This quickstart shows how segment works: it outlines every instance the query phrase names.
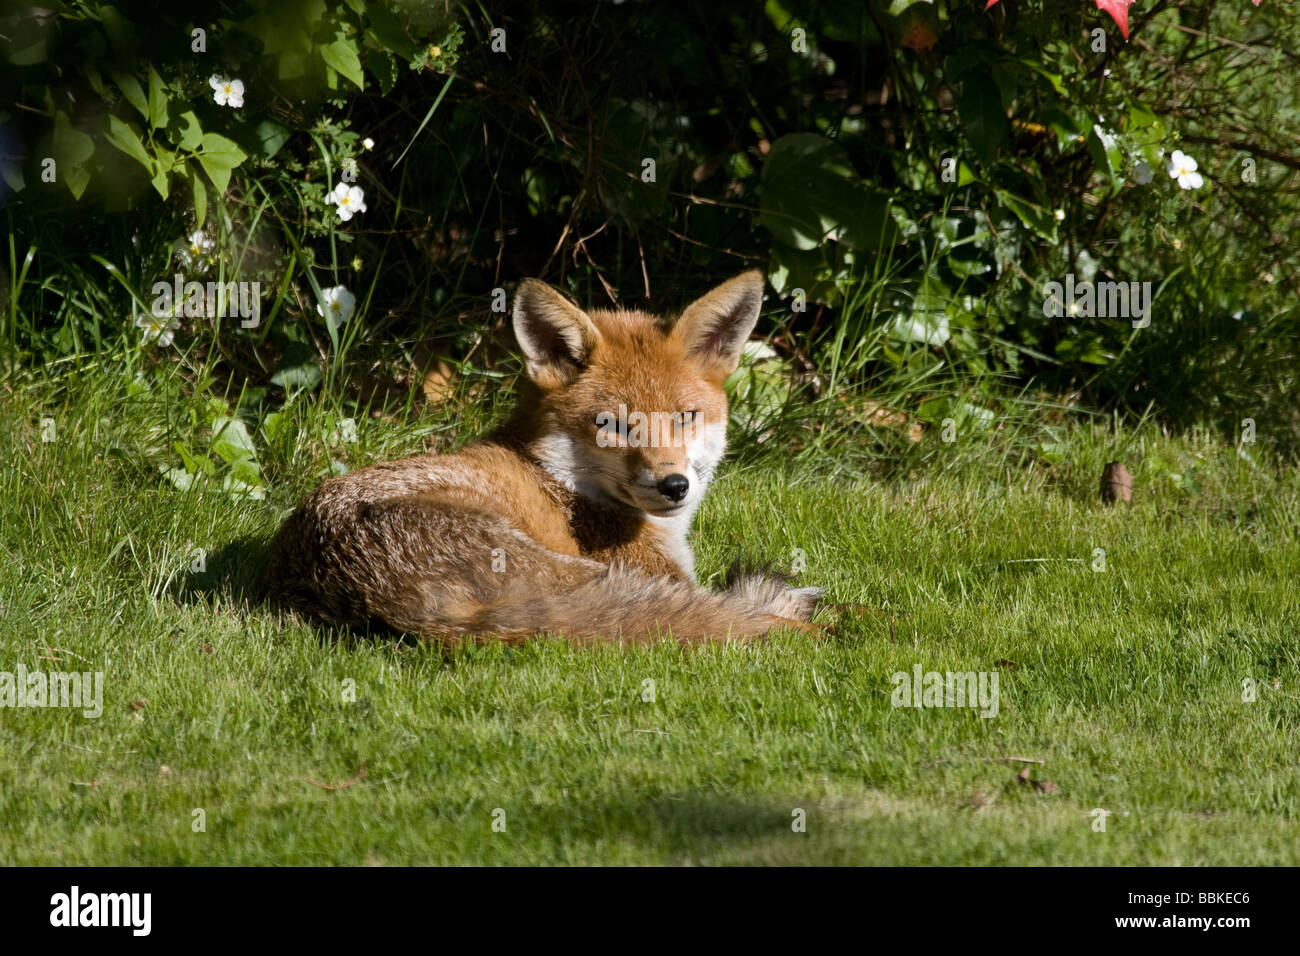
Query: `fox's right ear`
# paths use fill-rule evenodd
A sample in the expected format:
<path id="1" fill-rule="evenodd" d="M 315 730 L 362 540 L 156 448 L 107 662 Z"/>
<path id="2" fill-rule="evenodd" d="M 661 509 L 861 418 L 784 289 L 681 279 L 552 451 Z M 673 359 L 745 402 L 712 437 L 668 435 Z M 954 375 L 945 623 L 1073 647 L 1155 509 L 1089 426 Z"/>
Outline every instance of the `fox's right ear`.
<path id="1" fill-rule="evenodd" d="M 586 365 L 599 336 L 595 327 L 587 315 L 559 292 L 543 282 L 533 279 L 524 279 L 516 291 L 513 312 L 513 325 L 516 337 L 523 352 L 529 377 L 542 389 L 557 388 L 569 383 Z"/>

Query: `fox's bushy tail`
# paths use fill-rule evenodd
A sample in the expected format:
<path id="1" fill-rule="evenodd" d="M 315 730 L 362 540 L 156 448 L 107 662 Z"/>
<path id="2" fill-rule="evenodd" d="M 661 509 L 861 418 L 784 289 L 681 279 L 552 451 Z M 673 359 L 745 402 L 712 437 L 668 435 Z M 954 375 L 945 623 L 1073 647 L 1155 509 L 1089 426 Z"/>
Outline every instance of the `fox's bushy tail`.
<path id="1" fill-rule="evenodd" d="M 818 588 L 792 588 L 783 581 L 757 574 L 742 576 L 723 592 L 712 592 L 686 582 L 614 566 L 570 590 L 473 606 L 462 605 L 453 612 L 444 606 L 440 613 L 423 620 L 388 620 L 389 625 L 426 637 L 457 642 L 467 639 L 516 643 L 548 632 L 580 644 L 613 642 L 650 643 L 669 638 L 688 645 L 728 639 L 748 640 L 783 626 L 816 633 L 818 629 L 807 623 L 815 613 L 822 591 Z"/>
<path id="2" fill-rule="evenodd" d="M 727 589 L 714 593 L 685 580 L 554 552 L 526 536 L 495 514 L 413 497 L 371 503 L 348 494 L 347 476 L 323 484 L 282 526 L 271 545 L 262 585 L 268 601 L 325 624 L 367 626 L 376 624 L 419 637 L 458 644 L 466 640 L 520 642 L 547 632 L 577 643 L 614 642 L 648 643 L 669 637 L 683 643 L 754 638 L 782 625 L 815 632 L 808 622 L 816 611 L 821 589 L 793 587 L 777 574 L 732 572 Z"/>

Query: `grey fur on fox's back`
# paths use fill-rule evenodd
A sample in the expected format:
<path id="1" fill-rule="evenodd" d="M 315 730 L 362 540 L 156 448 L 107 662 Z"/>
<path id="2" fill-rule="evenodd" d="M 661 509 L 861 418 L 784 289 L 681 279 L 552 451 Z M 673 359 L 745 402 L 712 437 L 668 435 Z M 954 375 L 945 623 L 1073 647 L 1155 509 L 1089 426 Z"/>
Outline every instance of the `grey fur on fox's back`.
<path id="1" fill-rule="evenodd" d="M 450 455 L 421 455 L 371 466 L 322 482 L 286 520 L 272 542 L 263 584 L 268 600 L 323 624 L 381 625 L 423 637 L 453 641 L 475 638 L 517 641 L 548 632 L 582 644 L 596 640 L 650 641 L 669 635 L 682 642 L 754 637 L 782 625 L 807 629 L 822 591 L 759 575 L 742 576 L 720 594 L 698 587 L 687 531 L 725 448 L 727 405 L 722 383 L 735 368 L 762 305 L 762 273 L 750 272 L 729 280 L 689 306 L 674 323 L 638 312 L 583 311 L 549 286 L 525 279 L 516 295 L 513 320 L 528 374 L 515 414 L 501 430 Z"/>

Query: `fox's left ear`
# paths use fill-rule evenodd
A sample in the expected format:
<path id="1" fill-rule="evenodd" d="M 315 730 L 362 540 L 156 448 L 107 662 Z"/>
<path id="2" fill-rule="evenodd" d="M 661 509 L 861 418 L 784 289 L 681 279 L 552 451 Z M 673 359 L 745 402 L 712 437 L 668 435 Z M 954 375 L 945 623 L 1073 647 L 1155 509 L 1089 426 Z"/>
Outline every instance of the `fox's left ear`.
<path id="1" fill-rule="evenodd" d="M 750 270 L 723 283 L 688 306 L 674 326 L 672 335 L 684 343 L 689 354 L 703 366 L 706 376 L 719 382 L 726 379 L 738 366 L 743 348 L 759 317 L 763 297 L 764 275 L 760 270 Z"/>
<path id="2" fill-rule="evenodd" d="M 568 384 L 586 367 L 591 353 L 599 339 L 599 334 L 588 316 L 559 292 L 543 282 L 533 279 L 525 279 L 519 284 L 514 303 L 513 325 L 517 340 L 525 356 L 526 371 L 531 379 L 544 390 L 561 387 Z"/>

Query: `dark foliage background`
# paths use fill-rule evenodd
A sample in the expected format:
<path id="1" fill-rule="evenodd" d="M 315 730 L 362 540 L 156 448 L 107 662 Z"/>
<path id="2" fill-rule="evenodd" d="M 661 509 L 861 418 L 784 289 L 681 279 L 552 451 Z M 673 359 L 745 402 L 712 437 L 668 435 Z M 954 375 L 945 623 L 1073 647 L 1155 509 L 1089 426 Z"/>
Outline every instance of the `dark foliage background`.
<path id="1" fill-rule="evenodd" d="M 265 320 L 255 329 L 184 319 L 175 336 L 194 390 L 214 389 L 262 416 L 300 388 L 343 386 L 355 401 L 384 401 L 440 362 L 467 375 L 499 365 L 507 345 L 499 295 L 522 276 L 544 276 L 592 305 L 646 303 L 667 309 L 747 266 L 767 268 L 772 287 L 763 331 L 776 352 L 777 405 L 817 404 L 817 414 L 852 421 L 886 406 L 926 422 L 992 420 L 1029 395 L 1048 405 L 1155 412 L 1173 425 L 1207 421 L 1233 437 L 1250 417 L 1281 451 L 1294 450 L 1300 420 L 1289 397 L 1296 382 L 1300 111 L 1295 83 L 1300 34 L 1293 4 L 1157 0 L 1132 7 L 1130 37 L 1087 0 L 1004 0 L 988 11 L 973 0 L 910 4 L 840 0 L 458 4 L 257 0 L 211 4 L 82 3 L 13 9 L 5 16 L 0 147 L 8 238 L 5 338 L 10 375 L 48 373 L 63 360 L 140 344 L 133 318 L 153 282 L 174 272 L 177 238 L 205 229 L 217 245 L 203 266 L 220 277 L 262 280 Z M 1065 278 L 1150 282 L 1156 295 L 1150 327 L 1136 330 L 1126 316 L 1044 315 L 1045 283 Z M 351 161 L 368 210 L 341 222 L 328 193 Z M 340 327 L 317 314 L 322 290 L 339 285 L 357 294 L 359 320 Z M 208 75 L 239 76 L 247 92 L 238 110 L 213 102 Z M 1197 159 L 1202 186 L 1182 189 L 1165 168 L 1174 149 Z M 65 174 L 46 184 L 40 161 L 56 156 Z M 194 29 L 206 31 L 206 51 L 193 51 Z M 131 371 L 155 374 L 158 357 Z"/>

